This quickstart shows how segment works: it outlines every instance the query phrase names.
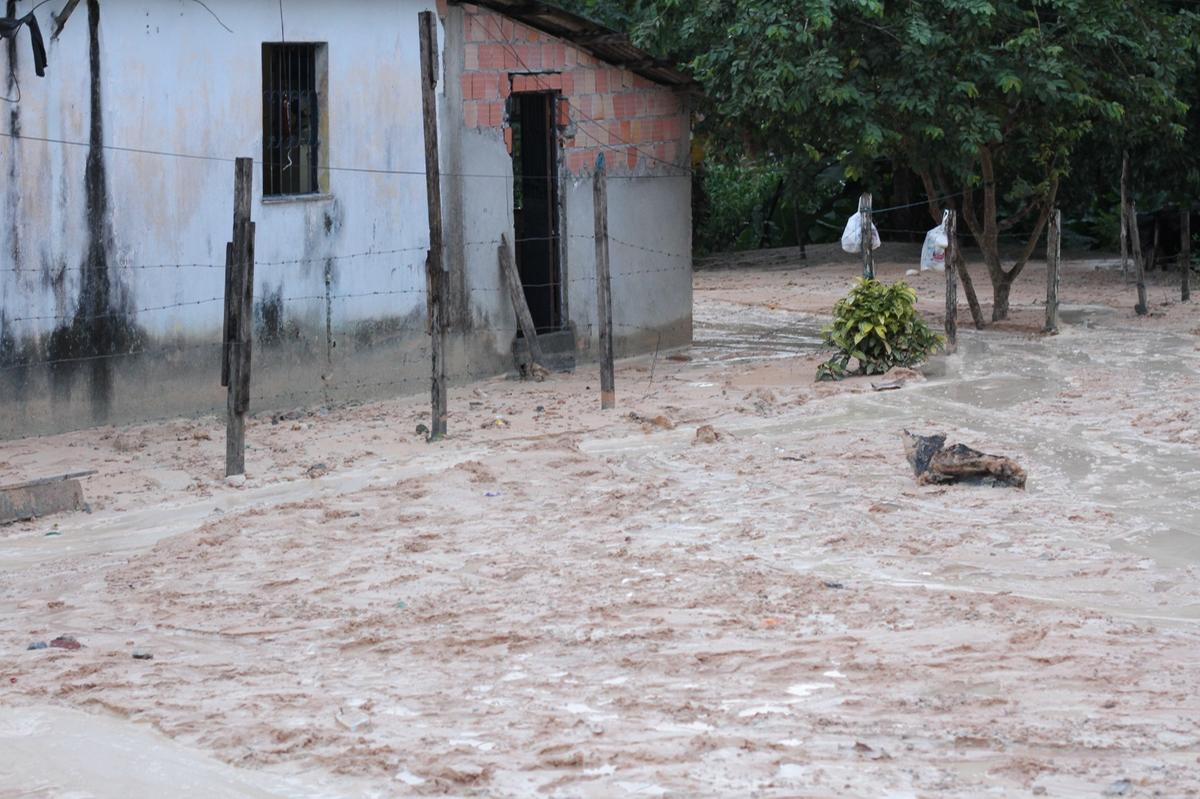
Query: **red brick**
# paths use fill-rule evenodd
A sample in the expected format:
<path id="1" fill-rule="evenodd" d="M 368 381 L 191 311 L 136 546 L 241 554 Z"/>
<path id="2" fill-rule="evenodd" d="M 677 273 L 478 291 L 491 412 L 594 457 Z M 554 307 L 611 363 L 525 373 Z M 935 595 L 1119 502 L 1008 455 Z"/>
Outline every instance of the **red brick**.
<path id="1" fill-rule="evenodd" d="M 504 130 L 504 139 L 507 151 L 511 155 L 513 151 L 513 131 L 511 127 L 506 127 Z"/>
<path id="2" fill-rule="evenodd" d="M 609 83 L 607 71 L 599 70 L 594 72 L 594 79 L 595 91 L 599 94 L 606 94 L 609 90 Z"/>
<path id="3" fill-rule="evenodd" d="M 570 111 L 571 109 L 569 101 L 565 98 L 560 98 L 558 102 L 558 125 L 564 127 L 570 124 Z"/>
<path id="4" fill-rule="evenodd" d="M 507 18 L 502 17 L 500 26 L 501 36 L 505 41 L 514 41 L 514 22 Z"/>
<path id="5" fill-rule="evenodd" d="M 570 95 L 574 93 L 574 77 L 570 72 L 566 72 L 561 75 L 561 89 L 564 94 Z"/>
<path id="6" fill-rule="evenodd" d="M 553 90 L 560 91 L 562 87 L 562 78 L 561 74 L 556 73 L 552 74 L 545 74 L 541 76 L 541 82 L 545 90 Z"/>
<path id="7" fill-rule="evenodd" d="M 500 93 L 500 76 L 496 74 L 479 73 L 476 77 L 481 84 L 480 95 L 485 100 L 498 100 Z"/>
<path id="8" fill-rule="evenodd" d="M 502 45 L 494 44 L 483 44 L 478 46 L 478 61 L 479 69 L 484 70 L 496 70 L 504 68 L 505 62 L 504 56 L 505 50 Z"/>
<path id="9" fill-rule="evenodd" d="M 631 170 L 635 169 L 637 167 L 638 159 L 638 152 L 636 148 L 630 147 L 627 151 L 626 156 L 627 168 Z"/>
<path id="10" fill-rule="evenodd" d="M 624 121 L 620 123 L 620 137 L 623 142 L 630 142 L 633 138 L 633 124 L 629 121 Z"/>
<path id="11" fill-rule="evenodd" d="M 615 116 L 619 119 L 626 119 L 635 117 L 637 115 L 636 100 L 635 96 L 627 94 L 618 94 L 613 97 L 613 103 Z"/>
<path id="12" fill-rule="evenodd" d="M 476 99 L 473 95 L 473 75 L 468 73 L 469 74 L 463 74 L 460 79 L 462 95 L 464 100 L 469 100 Z"/>
<path id="13" fill-rule="evenodd" d="M 478 111 L 477 104 L 473 102 L 463 102 L 464 127 L 468 129 L 474 129 L 478 127 Z"/>

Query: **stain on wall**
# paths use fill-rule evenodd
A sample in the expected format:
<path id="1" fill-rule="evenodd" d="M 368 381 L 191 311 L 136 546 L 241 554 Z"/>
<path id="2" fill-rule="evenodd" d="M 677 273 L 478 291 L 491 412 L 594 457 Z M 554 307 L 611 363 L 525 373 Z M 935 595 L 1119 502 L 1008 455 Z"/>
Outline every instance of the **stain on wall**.
<path id="1" fill-rule="evenodd" d="M 114 241 L 108 198 L 108 186 L 104 145 L 103 82 L 99 0 L 88 0 L 87 11 L 89 61 L 89 127 L 88 150 L 84 177 L 86 204 L 87 249 L 81 270 L 80 290 L 73 318 L 53 331 L 49 338 L 47 356 L 58 363 L 52 365 L 52 383 L 55 393 L 61 396 L 69 394 L 76 380 L 87 379 L 93 423 L 103 423 L 109 419 L 113 400 L 113 356 L 139 350 L 144 340 L 130 309 L 128 288 L 120 283 L 111 263 Z"/>

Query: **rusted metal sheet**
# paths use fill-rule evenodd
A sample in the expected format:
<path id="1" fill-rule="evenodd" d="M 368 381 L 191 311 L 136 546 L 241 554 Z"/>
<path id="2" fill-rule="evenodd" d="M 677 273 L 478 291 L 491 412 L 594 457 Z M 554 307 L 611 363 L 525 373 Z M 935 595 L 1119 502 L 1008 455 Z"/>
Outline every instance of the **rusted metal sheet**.
<path id="1" fill-rule="evenodd" d="M 82 486 L 78 479 L 95 474 L 95 470 L 67 474 L 0 487 L 0 524 L 4 524 L 41 517 L 57 513 L 82 509 L 84 505 Z"/>

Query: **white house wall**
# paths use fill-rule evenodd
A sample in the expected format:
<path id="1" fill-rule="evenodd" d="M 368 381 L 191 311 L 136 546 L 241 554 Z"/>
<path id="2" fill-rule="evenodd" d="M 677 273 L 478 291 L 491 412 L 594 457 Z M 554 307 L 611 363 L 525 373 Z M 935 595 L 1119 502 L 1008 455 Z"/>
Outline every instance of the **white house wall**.
<path id="1" fill-rule="evenodd" d="M 230 32 L 194 0 L 82 0 L 56 41 L 47 41 L 49 65 L 45 79 L 34 76 L 26 31 L 15 41 L 21 100 L 2 110 L 0 154 L 5 172 L 0 254 L 0 438 L 103 423 L 212 412 L 225 405 L 219 377 L 225 246 L 232 232 L 234 156 L 262 157 L 261 44 L 280 41 L 328 43 L 328 195 L 304 200 L 262 201 L 262 166 L 255 164 L 252 215 L 256 224 L 255 317 L 252 411 L 426 390 L 428 373 L 424 264 L 427 230 L 416 15 L 433 3 L 285 1 L 282 34 L 278 4 L 205 0 Z M 456 272 L 454 375 L 496 373 L 510 367 L 514 320 L 497 270 L 495 244 L 502 232 L 512 236 L 511 181 L 492 179 L 489 186 L 455 183 L 457 173 L 512 174 L 504 140 L 491 131 L 463 130 L 456 83 L 461 44 L 443 34 L 449 73 L 439 88 L 449 267 Z M 610 189 L 615 231 L 667 229 L 670 248 L 691 250 L 687 179 L 639 190 L 630 182 Z M 676 279 L 655 282 L 627 296 L 614 285 L 615 316 L 672 328 L 672 345 L 690 338 L 690 264 L 681 263 Z M 566 215 L 575 229 L 590 228 L 590 182 L 564 179 Z M 571 321 L 591 335 L 595 286 L 580 282 L 569 298 Z M 91 24 L 95 24 L 102 115 L 92 116 Z M 590 244 L 571 242 L 567 269 L 591 270 Z M 37 11 L 48 39 L 61 0 Z M 621 272 L 620 245 L 613 244 L 614 273 Z M 665 225 L 647 220 L 668 205 Z M 89 216 L 88 187 L 101 201 Z M 88 146 L 94 132 L 106 147 Z"/>

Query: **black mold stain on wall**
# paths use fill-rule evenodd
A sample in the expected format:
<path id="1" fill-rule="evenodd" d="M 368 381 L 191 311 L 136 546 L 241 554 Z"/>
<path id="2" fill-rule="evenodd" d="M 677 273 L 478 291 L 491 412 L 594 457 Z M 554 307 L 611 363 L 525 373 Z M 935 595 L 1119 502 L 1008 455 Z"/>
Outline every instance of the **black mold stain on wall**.
<path id="1" fill-rule="evenodd" d="M 77 307 L 70 324 L 57 328 L 50 337 L 48 352 L 50 359 L 66 361 L 52 366 L 53 382 L 57 396 L 65 396 L 77 376 L 88 375 L 93 421 L 102 422 L 109 418 L 113 396 L 113 355 L 141 350 L 146 336 L 136 327 L 129 309 L 120 307 L 117 279 L 111 268 L 110 255 L 114 250 L 108 199 L 108 187 L 103 145 L 103 110 L 101 84 L 101 54 L 99 36 L 100 9 L 99 0 L 88 0 L 90 103 L 89 146 L 85 169 L 86 221 L 88 233 L 88 249 L 82 265 L 82 276 Z"/>
<path id="2" fill-rule="evenodd" d="M 9 126 L 13 144 L 11 157 L 7 172 L 10 190 L 9 214 L 10 255 L 13 266 L 19 268 L 21 261 L 21 244 L 19 220 L 20 213 L 17 198 L 18 175 L 17 170 L 16 143 L 21 134 L 21 120 L 19 110 L 19 103 L 11 102 L 9 108 Z M 6 86 L 6 97 L 14 98 L 18 92 L 16 75 L 18 63 L 17 35 L 7 39 L 7 55 L 10 68 Z M 17 0 L 7 0 L 6 15 L 10 18 L 17 16 Z"/>

